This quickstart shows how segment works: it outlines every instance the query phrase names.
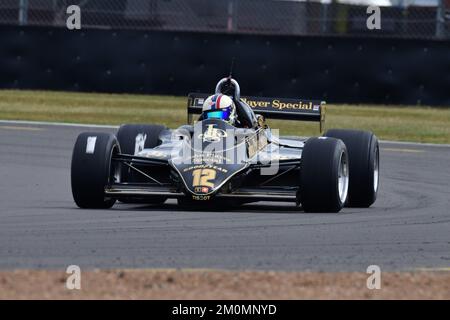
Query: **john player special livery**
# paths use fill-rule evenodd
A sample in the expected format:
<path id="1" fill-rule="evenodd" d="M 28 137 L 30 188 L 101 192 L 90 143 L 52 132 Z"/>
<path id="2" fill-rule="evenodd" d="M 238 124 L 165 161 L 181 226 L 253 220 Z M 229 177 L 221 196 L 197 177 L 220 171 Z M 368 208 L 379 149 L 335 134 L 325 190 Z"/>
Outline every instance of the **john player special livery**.
<path id="1" fill-rule="evenodd" d="M 323 136 L 310 138 L 292 137 L 281 137 L 267 125 L 266 119 L 281 119 L 319 122 L 322 131 L 325 119 L 324 102 L 300 99 L 241 97 L 239 84 L 230 77 L 218 81 L 214 95 L 198 94 L 188 94 L 188 124 L 175 129 L 169 129 L 161 125 L 126 124 L 121 126 L 116 134 L 88 132 L 79 135 L 74 147 L 71 171 L 72 194 L 76 203 L 80 208 L 111 208 L 115 202 L 160 204 L 171 198 L 177 199 L 180 205 L 193 206 L 208 206 L 237 205 L 258 201 L 278 201 L 293 202 L 307 212 L 338 212 L 345 206 L 368 207 L 373 204 L 377 196 L 379 182 L 379 147 L 376 135 L 365 131 L 335 129 L 327 131 Z"/>

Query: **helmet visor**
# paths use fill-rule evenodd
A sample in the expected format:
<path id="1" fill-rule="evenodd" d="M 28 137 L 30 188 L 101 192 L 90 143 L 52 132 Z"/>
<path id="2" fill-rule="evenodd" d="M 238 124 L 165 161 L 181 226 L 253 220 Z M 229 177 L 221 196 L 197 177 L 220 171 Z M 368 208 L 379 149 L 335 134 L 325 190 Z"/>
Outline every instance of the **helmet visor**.
<path id="1" fill-rule="evenodd" d="M 231 112 L 231 108 L 224 108 L 226 109 L 222 109 L 208 112 L 205 114 L 205 119 L 219 119 L 228 121 L 230 118 Z"/>

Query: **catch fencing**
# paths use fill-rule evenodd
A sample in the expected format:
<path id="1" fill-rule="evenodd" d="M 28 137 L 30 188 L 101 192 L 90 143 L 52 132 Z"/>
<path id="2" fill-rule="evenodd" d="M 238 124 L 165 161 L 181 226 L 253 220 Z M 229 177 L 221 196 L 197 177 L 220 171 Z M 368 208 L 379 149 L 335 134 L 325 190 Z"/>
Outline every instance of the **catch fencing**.
<path id="1" fill-rule="evenodd" d="M 78 5 L 82 13 L 82 26 L 86 28 L 105 28 L 110 29 L 186 31 L 251 34 L 317 36 L 317 35 L 330 36 L 396 37 L 407 38 L 436 39 L 450 38 L 450 0 L 275 0 L 0 0 L 0 24 L 42 26 L 65 26 L 67 17 L 67 6 Z M 370 15 L 367 11 L 368 6 L 380 6 L 380 29 L 371 30 L 367 29 L 367 20 Z"/>

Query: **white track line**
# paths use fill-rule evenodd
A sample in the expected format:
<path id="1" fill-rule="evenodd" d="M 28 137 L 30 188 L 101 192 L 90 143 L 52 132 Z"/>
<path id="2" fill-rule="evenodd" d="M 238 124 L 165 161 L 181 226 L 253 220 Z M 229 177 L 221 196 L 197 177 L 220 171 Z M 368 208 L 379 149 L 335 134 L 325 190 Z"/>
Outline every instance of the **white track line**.
<path id="1" fill-rule="evenodd" d="M 444 144 L 426 143 L 415 142 L 405 141 L 396 141 L 384 140 L 380 140 L 381 143 L 388 144 L 402 145 L 419 146 L 441 147 L 450 147 L 450 144 Z"/>
<path id="2" fill-rule="evenodd" d="M 74 123 L 52 122 L 38 121 L 34 121 L 12 120 L 0 120 L 0 124 L 4 123 L 7 124 L 17 124 L 32 125 L 53 126 L 77 127 L 96 128 L 105 128 L 116 129 L 120 126 L 106 125 L 86 124 Z"/>
<path id="3" fill-rule="evenodd" d="M 5 124 L 18 124 L 31 125 L 54 126 L 77 127 L 84 128 L 82 127 L 89 128 L 101 128 L 116 129 L 120 126 L 108 125 L 100 125 L 90 124 L 72 123 L 54 122 L 36 121 L 14 120 L 0 120 L 0 124 L 4 123 Z M 443 144 L 425 143 L 405 141 L 400 141 L 380 140 L 381 143 L 386 144 L 406 145 L 415 146 L 443 147 L 450 148 L 450 144 Z"/>

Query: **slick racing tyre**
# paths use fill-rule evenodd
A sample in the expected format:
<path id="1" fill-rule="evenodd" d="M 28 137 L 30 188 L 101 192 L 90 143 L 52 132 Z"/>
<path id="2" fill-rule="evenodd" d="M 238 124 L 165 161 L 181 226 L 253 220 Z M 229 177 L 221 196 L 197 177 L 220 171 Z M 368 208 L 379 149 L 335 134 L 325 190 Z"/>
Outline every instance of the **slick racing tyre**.
<path id="1" fill-rule="evenodd" d="M 161 125 L 153 125 L 131 124 L 127 124 L 120 126 L 120 127 L 117 133 L 117 138 L 121 147 L 122 154 L 126 154 L 135 155 L 141 151 L 145 148 L 153 148 L 159 145 L 161 142 L 159 138 L 160 133 L 167 128 Z"/>
<path id="2" fill-rule="evenodd" d="M 120 181 L 120 166 L 111 162 L 111 159 L 114 154 L 120 153 L 120 147 L 116 138 L 113 134 L 88 132 L 80 134 L 77 139 L 73 151 L 71 167 L 71 181 L 72 193 L 74 200 L 78 207 L 83 208 L 109 208 L 113 206 L 116 200 L 111 198 L 105 197 L 104 188 L 111 183 Z"/>
<path id="3" fill-rule="evenodd" d="M 153 148 L 157 146 L 161 143 L 159 136 L 162 131 L 167 129 L 167 127 L 160 125 L 127 124 L 120 126 L 117 135 L 117 137 L 123 154 L 135 155 L 145 148 Z M 163 197 L 155 197 L 154 199 L 144 198 L 146 199 L 135 198 L 119 200 L 124 203 L 135 203 L 158 204 L 164 203 L 167 198 Z M 126 165 L 122 165 L 122 182 L 133 182 L 140 178 L 136 173 Z"/>
<path id="4" fill-rule="evenodd" d="M 362 207 L 366 208 L 371 206 L 376 200 L 379 187 L 379 146 L 377 137 L 372 132 L 352 130 L 331 129 L 325 133 L 325 136 L 339 139 L 343 141 L 346 145 L 349 157 L 350 178 L 349 187 L 349 197 L 347 205 L 351 207 Z"/>
<path id="5" fill-rule="evenodd" d="M 349 179 L 348 156 L 345 144 L 340 140 L 332 138 L 321 137 L 317 138 L 311 138 L 306 141 L 302 154 L 300 176 L 300 187 L 297 196 L 297 202 L 300 202 L 305 212 L 339 212 L 344 206 L 347 200 Z"/>

